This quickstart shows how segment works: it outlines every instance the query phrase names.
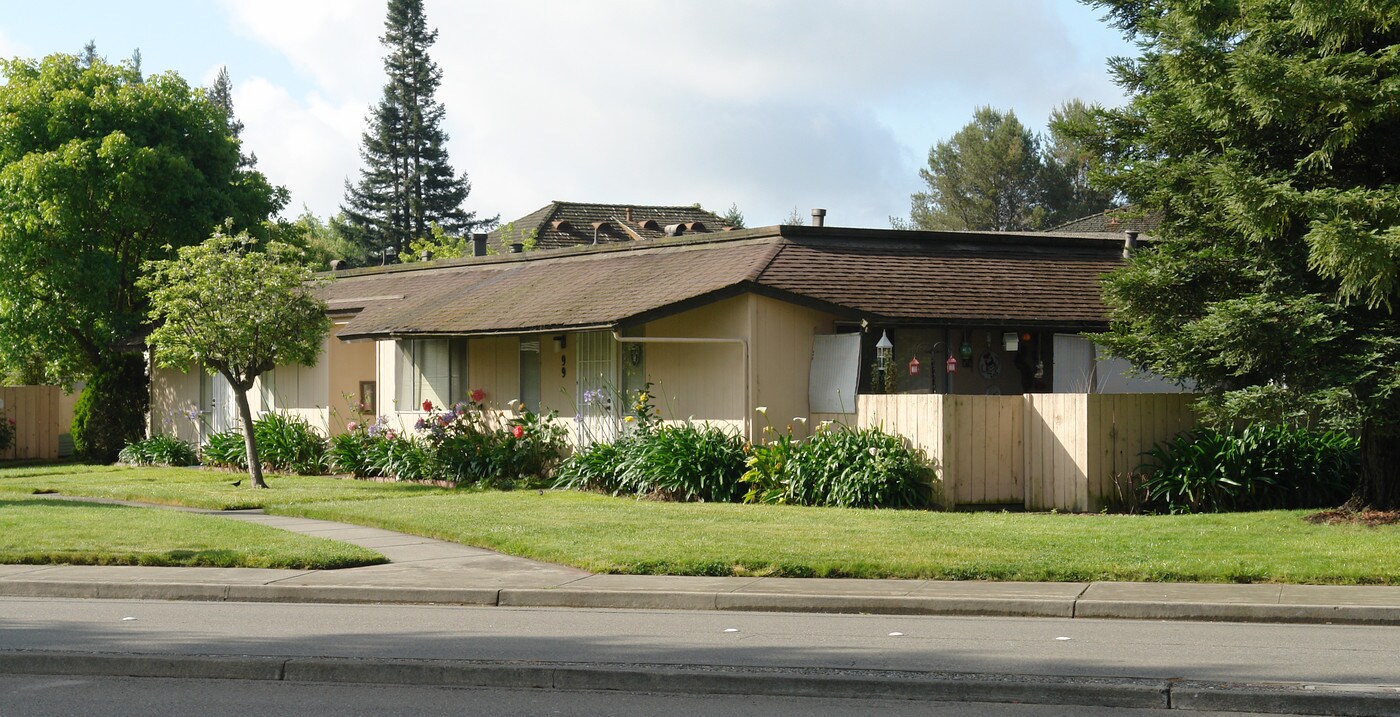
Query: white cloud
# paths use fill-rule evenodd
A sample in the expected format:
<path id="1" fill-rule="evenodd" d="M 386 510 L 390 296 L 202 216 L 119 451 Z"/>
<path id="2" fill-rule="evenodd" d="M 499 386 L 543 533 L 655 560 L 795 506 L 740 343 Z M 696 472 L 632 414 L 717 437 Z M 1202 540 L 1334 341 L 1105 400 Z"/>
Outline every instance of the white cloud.
<path id="1" fill-rule="evenodd" d="M 356 103 L 335 104 L 316 94 L 296 99 L 283 88 L 264 78 L 254 76 L 234 86 L 234 105 L 238 116 L 245 126 L 243 137 L 246 151 L 251 151 L 258 156 L 258 168 L 274 182 L 288 187 L 293 194 L 287 215 L 300 214 L 303 203 L 322 216 L 334 213 L 341 199 L 344 179 L 358 176 L 358 156 L 356 152 L 363 123 L 363 109 Z"/>
<path id="2" fill-rule="evenodd" d="M 712 0 L 704 3 L 544 0 L 448 2 L 428 0 L 428 21 L 441 32 L 431 54 L 445 73 L 438 97 L 446 106 L 452 164 L 474 180 L 469 208 L 511 219 L 555 199 L 657 203 L 702 203 L 721 210 L 736 201 L 752 224 L 777 222 L 793 208 L 828 207 L 834 224 L 885 226 L 887 215 L 904 214 L 927 148 L 968 121 L 977 104 L 1014 108 L 1027 126 L 1040 127 L 1052 106 L 1072 97 L 1115 103 L 1119 98 L 1103 71 L 1102 40 L 1090 51 L 1051 0 L 857 2 L 853 0 Z M 237 28 L 285 57 L 317 89 L 300 97 L 266 78 L 236 83 L 236 107 L 265 173 L 319 213 L 335 211 L 345 176 L 357 177 L 359 138 L 367 108 L 376 99 L 384 80 L 377 37 L 383 30 L 383 1 L 363 0 L 320 3 L 237 0 L 226 7 Z"/>

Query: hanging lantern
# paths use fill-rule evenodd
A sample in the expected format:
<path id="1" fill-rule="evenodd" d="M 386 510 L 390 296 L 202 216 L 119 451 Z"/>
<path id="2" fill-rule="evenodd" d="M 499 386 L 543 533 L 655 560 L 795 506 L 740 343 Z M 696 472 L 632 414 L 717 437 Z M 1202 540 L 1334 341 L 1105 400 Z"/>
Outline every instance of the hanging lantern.
<path id="1" fill-rule="evenodd" d="M 973 350 L 968 339 L 965 336 L 964 338 L 959 351 L 961 358 L 964 362 L 971 360 L 972 356 Z"/>
<path id="2" fill-rule="evenodd" d="M 946 370 L 948 374 L 956 373 L 958 366 L 958 362 L 956 357 L 950 355 L 946 362 Z"/>
<path id="3" fill-rule="evenodd" d="M 894 371 L 892 353 L 893 345 L 888 336 L 887 332 L 882 332 L 882 336 L 876 345 L 877 353 L 877 365 L 882 372 L 888 370 Z"/>
<path id="4" fill-rule="evenodd" d="M 910 376 L 915 376 L 920 375 L 921 364 L 916 357 L 912 357 L 908 365 L 908 372 Z"/>

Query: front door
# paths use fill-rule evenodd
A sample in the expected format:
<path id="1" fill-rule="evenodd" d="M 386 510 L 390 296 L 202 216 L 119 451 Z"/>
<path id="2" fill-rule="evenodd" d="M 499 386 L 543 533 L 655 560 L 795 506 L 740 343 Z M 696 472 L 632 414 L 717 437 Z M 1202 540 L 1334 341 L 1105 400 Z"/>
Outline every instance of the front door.
<path id="1" fill-rule="evenodd" d="M 579 419 L 577 423 L 577 445 L 584 446 L 597 442 L 610 442 L 615 439 L 617 430 L 617 394 L 616 343 L 610 332 L 587 332 L 578 335 L 577 348 L 577 402 Z"/>
<path id="2" fill-rule="evenodd" d="M 201 422 L 201 440 L 208 438 L 205 426 L 209 432 L 222 432 L 233 429 L 239 420 L 234 394 L 231 386 L 224 375 L 217 373 L 201 375 L 201 412 L 207 420 Z"/>

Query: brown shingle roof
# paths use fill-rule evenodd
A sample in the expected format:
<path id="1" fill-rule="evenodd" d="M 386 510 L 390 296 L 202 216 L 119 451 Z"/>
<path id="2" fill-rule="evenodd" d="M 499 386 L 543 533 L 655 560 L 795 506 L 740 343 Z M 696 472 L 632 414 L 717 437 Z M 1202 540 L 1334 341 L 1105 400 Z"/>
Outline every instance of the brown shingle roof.
<path id="1" fill-rule="evenodd" d="M 1125 206 L 1067 222 L 1048 231 L 1055 232 L 1090 233 L 1121 233 L 1127 231 L 1133 231 L 1148 235 L 1155 233 L 1161 223 L 1163 218 L 1160 212 L 1151 212 L 1143 214 L 1141 210 L 1133 206 Z"/>
<path id="2" fill-rule="evenodd" d="M 321 291 L 333 310 L 364 309 L 338 334 L 346 339 L 412 335 L 471 335 L 614 327 L 637 323 L 749 290 L 871 321 L 936 324 L 1009 323 L 1077 328 L 1104 325 L 1106 312 L 1099 296 L 1098 277 L 1121 264 L 1121 242 L 1088 236 L 954 232 L 914 232 L 782 226 L 689 238 L 418 264 L 350 272 Z"/>
<path id="3" fill-rule="evenodd" d="M 665 226 L 677 224 L 688 225 L 697 222 L 704 226 L 686 230 L 687 234 L 722 231 L 724 226 L 720 216 L 694 206 L 663 206 L 585 203 L 555 201 L 510 223 L 509 230 L 502 228 L 492 232 L 488 240 L 492 246 L 501 247 L 533 236 L 538 250 L 594 244 L 594 223 L 601 224 L 597 232 L 597 243 L 614 243 L 665 237 Z"/>
<path id="4" fill-rule="evenodd" d="M 1117 241 L 1078 243 L 1036 241 L 1034 236 L 1003 235 L 994 243 L 979 235 L 945 236 L 925 240 L 841 241 L 796 238 L 788 241 L 759 278 L 760 284 L 889 319 L 922 322 L 955 323 L 960 321 L 1055 322 L 1063 325 L 1103 323 L 1106 311 L 1100 299 L 1099 276 L 1121 265 L 1121 246 Z"/>

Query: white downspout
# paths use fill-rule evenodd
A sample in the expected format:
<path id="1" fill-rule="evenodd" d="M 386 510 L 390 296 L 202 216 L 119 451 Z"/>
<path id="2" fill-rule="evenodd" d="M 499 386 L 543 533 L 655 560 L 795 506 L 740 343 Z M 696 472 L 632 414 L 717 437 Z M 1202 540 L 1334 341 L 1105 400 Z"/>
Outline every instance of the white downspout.
<path id="1" fill-rule="evenodd" d="M 622 343 L 724 344 L 738 344 L 742 348 L 744 384 L 744 408 L 741 414 L 743 418 L 745 440 L 753 440 L 750 410 L 749 406 L 751 402 L 750 372 L 750 359 L 749 342 L 742 338 L 709 338 L 687 337 L 625 337 L 615 330 L 612 335 L 616 341 Z"/>

